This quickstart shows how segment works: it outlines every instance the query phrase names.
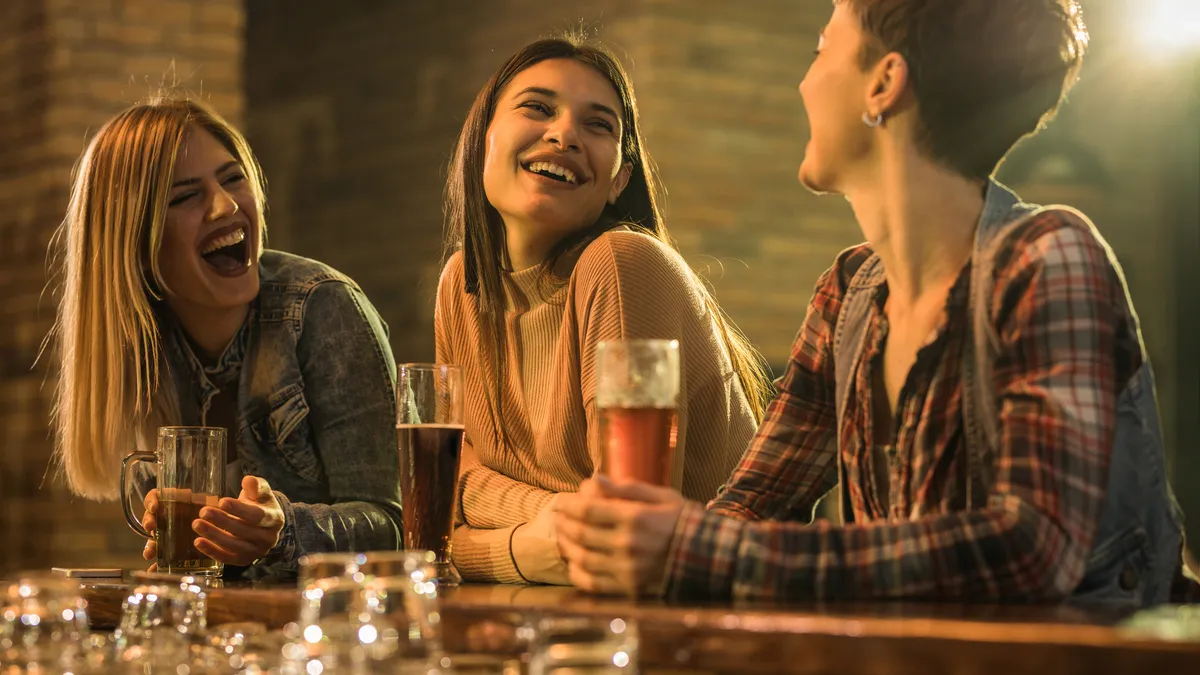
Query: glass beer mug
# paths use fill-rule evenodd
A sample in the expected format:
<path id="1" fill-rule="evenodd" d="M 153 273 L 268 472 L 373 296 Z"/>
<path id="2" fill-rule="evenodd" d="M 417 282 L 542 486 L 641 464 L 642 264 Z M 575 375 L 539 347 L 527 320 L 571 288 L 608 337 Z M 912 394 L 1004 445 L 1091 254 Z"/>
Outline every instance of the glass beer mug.
<path id="1" fill-rule="evenodd" d="M 122 503 L 127 524 L 139 535 L 156 541 L 158 572 L 173 574 L 220 576 L 224 565 L 208 557 L 196 549 L 194 542 L 198 536 L 191 525 L 205 505 L 216 508 L 222 493 L 226 452 L 226 432 L 225 428 L 172 426 L 159 428 L 157 450 L 153 452 L 133 452 L 123 459 L 121 475 Z M 138 462 L 153 462 L 156 466 L 158 503 L 155 515 L 157 527 L 153 534 L 144 528 L 129 501 L 128 479 L 131 466 Z"/>

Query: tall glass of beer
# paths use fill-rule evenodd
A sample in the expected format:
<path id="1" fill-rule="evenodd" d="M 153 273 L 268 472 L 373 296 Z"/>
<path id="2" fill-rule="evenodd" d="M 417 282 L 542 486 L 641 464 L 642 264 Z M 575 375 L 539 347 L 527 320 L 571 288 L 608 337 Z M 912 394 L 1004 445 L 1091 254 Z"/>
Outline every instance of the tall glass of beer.
<path id="1" fill-rule="evenodd" d="M 597 347 L 596 362 L 597 383 L 596 400 L 599 413 L 602 473 L 617 479 L 633 479 L 661 486 L 671 486 L 673 463 L 677 432 L 676 403 L 680 386 L 680 362 L 678 341 L 673 340 L 618 340 L 600 342 Z"/>
<path id="2" fill-rule="evenodd" d="M 461 448 L 464 434 L 464 394 L 462 369 L 458 366 L 439 364 L 400 364 L 397 369 L 397 420 L 400 479 L 405 549 L 412 551 L 431 551 L 436 555 L 437 580 L 440 586 L 456 585 L 461 579 L 451 563 L 451 538 L 456 501 Z"/>

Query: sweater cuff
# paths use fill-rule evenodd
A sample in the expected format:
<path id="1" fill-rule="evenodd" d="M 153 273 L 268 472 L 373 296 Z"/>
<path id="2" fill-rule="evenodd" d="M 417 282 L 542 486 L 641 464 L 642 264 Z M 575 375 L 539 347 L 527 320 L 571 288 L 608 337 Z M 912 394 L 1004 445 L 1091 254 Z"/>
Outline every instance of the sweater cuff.
<path id="1" fill-rule="evenodd" d="M 454 533 L 451 557 L 455 566 L 466 581 L 518 584 L 527 583 L 518 571 L 511 552 L 511 540 L 517 526 L 507 528 L 490 530 L 480 530 L 465 525 L 457 527 Z"/>

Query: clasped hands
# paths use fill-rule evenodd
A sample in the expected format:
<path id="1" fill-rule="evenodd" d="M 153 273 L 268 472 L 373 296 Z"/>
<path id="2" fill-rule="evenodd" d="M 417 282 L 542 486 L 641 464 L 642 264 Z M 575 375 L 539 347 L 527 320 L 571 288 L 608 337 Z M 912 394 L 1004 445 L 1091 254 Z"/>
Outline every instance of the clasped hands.
<path id="1" fill-rule="evenodd" d="M 629 595 L 655 594 L 661 589 L 667 565 L 667 557 L 678 520 L 686 502 L 676 490 L 634 481 L 615 481 L 598 475 L 582 484 L 579 492 L 559 494 L 556 512 L 557 542 L 567 563 L 569 581 L 579 589 L 594 593 Z"/>
<path id="2" fill-rule="evenodd" d="M 237 499 L 221 498 L 216 507 L 206 506 L 199 511 L 199 518 L 190 523 L 198 537 L 194 542 L 197 550 L 217 561 L 230 565 L 248 566 L 266 555 L 277 543 L 284 524 L 282 507 L 265 479 L 248 475 L 242 479 L 242 489 Z M 158 490 L 154 489 L 147 494 L 144 501 L 145 511 L 141 522 L 147 531 L 154 532 L 157 527 L 156 514 L 159 502 Z M 143 551 L 143 558 L 154 561 L 158 553 L 154 539 L 148 541 Z M 157 570 L 157 562 L 148 569 L 153 572 Z"/>

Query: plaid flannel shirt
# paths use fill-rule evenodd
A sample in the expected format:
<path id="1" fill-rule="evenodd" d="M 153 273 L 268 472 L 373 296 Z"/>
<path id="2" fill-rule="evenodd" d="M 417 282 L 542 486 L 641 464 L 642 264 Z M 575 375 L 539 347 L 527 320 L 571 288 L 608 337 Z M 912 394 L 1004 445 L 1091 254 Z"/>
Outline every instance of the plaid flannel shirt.
<path id="1" fill-rule="evenodd" d="M 878 367 L 887 329 L 883 308 L 887 284 L 881 286 L 871 309 L 863 353 L 855 368 L 838 443 L 833 333 L 849 276 L 872 252 L 864 245 L 843 252 L 818 283 L 777 396 L 742 461 L 708 509 L 689 502 L 680 516 L 669 553 L 663 591 L 670 598 L 801 599 L 909 598 L 1028 600 L 1068 596 L 1083 575 L 1104 493 L 1119 390 L 1142 363 L 1140 343 L 1123 305 L 1124 286 L 1103 245 L 1077 217 L 1062 211 L 1044 211 L 1019 228 L 997 254 L 990 315 L 1003 344 L 992 374 L 999 404 L 1001 440 L 986 508 L 966 510 L 960 371 L 968 331 L 969 264 L 950 293 L 938 329 L 917 355 L 896 407 L 895 461 L 890 462 L 891 498 L 882 504 L 873 473 L 871 371 Z M 841 453 L 854 521 L 840 526 L 825 520 L 807 523 L 819 498 L 837 485 L 837 453 Z"/>

